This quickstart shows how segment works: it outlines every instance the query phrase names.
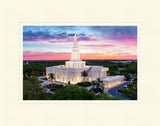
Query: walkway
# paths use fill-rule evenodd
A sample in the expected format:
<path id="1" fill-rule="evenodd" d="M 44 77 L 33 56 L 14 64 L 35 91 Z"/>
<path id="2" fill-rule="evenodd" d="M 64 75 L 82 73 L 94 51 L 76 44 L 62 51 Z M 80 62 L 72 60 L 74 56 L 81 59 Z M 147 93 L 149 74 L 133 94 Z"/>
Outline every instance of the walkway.
<path id="1" fill-rule="evenodd" d="M 46 93 L 54 94 L 54 92 L 53 91 L 49 91 L 51 90 L 47 88 L 43 88 L 44 90 L 45 92 L 46 90 Z"/>
<path id="2" fill-rule="evenodd" d="M 88 90 L 89 91 L 95 86 L 92 85 L 85 88 Z"/>
<path id="3" fill-rule="evenodd" d="M 125 82 L 124 83 L 112 88 L 108 89 L 105 88 L 104 91 L 104 93 L 109 93 L 110 95 L 115 97 L 116 96 L 117 96 L 126 100 L 128 100 L 130 99 L 124 96 L 122 96 L 122 94 L 117 91 L 122 88 L 126 85 L 131 84 L 131 82 L 127 82 L 129 81 Z"/>
<path id="4" fill-rule="evenodd" d="M 42 76 L 38 77 L 39 82 L 40 81 L 44 81 L 41 83 L 41 87 L 45 90 L 43 91 L 46 91 L 46 93 L 54 94 L 54 92 L 53 91 L 49 91 L 51 90 L 47 88 L 43 88 L 43 86 L 49 85 L 51 82 L 47 80 L 42 80 L 47 77 L 44 76 Z"/>
<path id="5" fill-rule="evenodd" d="M 45 86 L 50 84 L 51 82 L 47 80 L 42 80 L 47 77 L 43 76 L 41 76 L 39 77 L 38 78 L 39 81 L 43 81 L 41 84 L 41 86 Z"/>

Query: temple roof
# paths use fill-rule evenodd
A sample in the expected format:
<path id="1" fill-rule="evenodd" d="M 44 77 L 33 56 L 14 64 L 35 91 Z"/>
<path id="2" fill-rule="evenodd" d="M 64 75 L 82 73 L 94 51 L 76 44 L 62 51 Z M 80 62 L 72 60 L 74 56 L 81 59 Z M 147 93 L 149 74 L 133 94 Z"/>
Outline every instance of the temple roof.
<path id="1" fill-rule="evenodd" d="M 119 75 L 115 76 L 106 76 L 106 78 L 102 79 L 100 80 L 106 82 L 116 81 L 114 80 L 124 79 L 124 76 L 122 75 Z"/>
<path id="2" fill-rule="evenodd" d="M 65 62 L 84 62 L 86 61 L 78 60 L 70 60 L 68 61 Z"/>

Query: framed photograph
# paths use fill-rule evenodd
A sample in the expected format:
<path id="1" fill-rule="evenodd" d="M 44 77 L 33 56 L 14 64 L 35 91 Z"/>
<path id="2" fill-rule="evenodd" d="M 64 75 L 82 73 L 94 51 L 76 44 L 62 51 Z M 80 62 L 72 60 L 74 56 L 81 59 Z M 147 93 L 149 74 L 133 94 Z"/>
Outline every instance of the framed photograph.
<path id="1" fill-rule="evenodd" d="M 0 92 L 1 96 L 0 107 L 0 125 L 3 126 L 60 126 L 149 126 L 160 126 L 159 115 L 160 111 L 159 74 L 159 66 L 160 42 L 159 38 L 160 30 L 160 19 L 159 15 L 160 9 L 160 2 L 156 0 L 149 1 L 139 0 L 130 1 L 126 0 L 69 0 L 13 0 L 15 1 L 2 0 L 0 3 L 0 54 L 1 60 L 0 64 L 1 68 L 0 81 L 1 85 Z"/>
<path id="2" fill-rule="evenodd" d="M 23 25 L 23 94 L 23 100 L 137 100 L 137 26 L 113 26 L 109 25 L 109 26 L 104 25 L 98 26 L 91 25 L 85 26 L 78 25 L 62 26 L 53 26 Z"/>

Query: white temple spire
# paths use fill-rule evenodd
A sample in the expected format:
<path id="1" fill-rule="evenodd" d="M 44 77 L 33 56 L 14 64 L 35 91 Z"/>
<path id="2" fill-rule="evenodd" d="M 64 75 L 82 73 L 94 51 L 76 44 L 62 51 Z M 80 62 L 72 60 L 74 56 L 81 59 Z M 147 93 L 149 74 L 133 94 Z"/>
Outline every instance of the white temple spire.
<path id="1" fill-rule="evenodd" d="M 78 49 L 77 38 L 76 33 L 75 31 L 74 42 L 72 50 L 71 59 L 72 60 L 80 60 L 80 54 Z"/>

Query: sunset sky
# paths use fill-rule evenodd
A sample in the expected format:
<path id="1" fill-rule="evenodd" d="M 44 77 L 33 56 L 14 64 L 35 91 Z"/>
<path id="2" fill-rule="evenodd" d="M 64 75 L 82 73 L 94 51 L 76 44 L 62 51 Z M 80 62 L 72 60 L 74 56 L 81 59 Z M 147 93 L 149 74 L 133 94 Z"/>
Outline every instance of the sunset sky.
<path id="1" fill-rule="evenodd" d="M 80 55 L 82 60 L 91 59 L 137 59 L 137 26 L 23 26 L 23 60 L 70 60 L 71 56 L 71 51 L 73 46 L 74 38 L 74 34 L 76 31 L 79 50 L 81 55 Z"/>

